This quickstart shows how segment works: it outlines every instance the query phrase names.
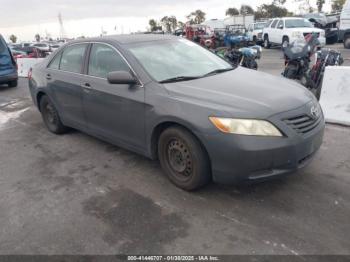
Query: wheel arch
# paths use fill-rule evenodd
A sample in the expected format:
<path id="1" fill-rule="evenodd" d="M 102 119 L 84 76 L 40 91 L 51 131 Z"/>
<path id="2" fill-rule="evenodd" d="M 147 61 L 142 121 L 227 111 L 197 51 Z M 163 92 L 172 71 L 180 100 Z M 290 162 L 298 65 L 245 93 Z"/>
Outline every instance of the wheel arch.
<path id="1" fill-rule="evenodd" d="M 40 106 L 40 102 L 43 96 L 47 95 L 46 92 L 45 92 L 41 90 L 39 91 L 38 91 L 36 95 L 36 100 L 37 106 L 39 110 L 40 111 L 41 111 Z"/>
<path id="2" fill-rule="evenodd" d="M 210 156 L 200 136 L 197 135 L 196 132 L 193 132 L 195 129 L 189 124 L 182 121 L 173 120 L 173 119 L 169 120 L 165 120 L 161 122 L 154 126 L 151 133 L 149 147 L 150 155 L 152 159 L 157 159 L 158 157 L 158 143 L 160 135 L 167 129 L 171 127 L 179 127 L 184 129 L 194 136 L 200 144 L 203 149 L 208 157 L 211 167 L 211 163 Z"/>

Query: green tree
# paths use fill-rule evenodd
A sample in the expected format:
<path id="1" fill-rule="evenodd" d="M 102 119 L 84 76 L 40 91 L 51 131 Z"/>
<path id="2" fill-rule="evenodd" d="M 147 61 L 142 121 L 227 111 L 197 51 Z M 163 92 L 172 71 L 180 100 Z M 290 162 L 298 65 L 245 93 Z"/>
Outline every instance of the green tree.
<path id="1" fill-rule="evenodd" d="M 13 33 L 12 36 L 11 34 L 9 38 L 12 43 L 16 43 L 17 42 L 17 38 Z"/>
<path id="2" fill-rule="evenodd" d="M 150 19 L 149 22 L 151 32 L 156 31 L 156 29 L 158 25 L 157 21 L 154 19 Z"/>
<path id="3" fill-rule="evenodd" d="M 242 5 L 240 9 L 240 14 L 243 15 L 247 15 L 254 14 L 254 10 L 251 6 L 247 5 Z"/>
<path id="4" fill-rule="evenodd" d="M 229 8 L 227 9 L 225 14 L 227 15 L 225 16 L 232 16 L 239 15 L 239 10 L 236 8 Z"/>
<path id="5" fill-rule="evenodd" d="M 171 32 L 171 23 L 168 16 L 164 16 L 160 21 L 161 21 L 161 23 L 165 29 L 166 32 Z"/>
<path id="6" fill-rule="evenodd" d="M 178 21 L 177 23 L 177 27 L 180 28 L 184 28 L 185 25 L 186 24 L 181 21 Z"/>
<path id="7" fill-rule="evenodd" d="M 170 24 L 171 31 L 174 31 L 177 27 L 178 21 L 177 23 L 177 18 L 175 16 L 171 16 L 167 18 L 169 19 L 168 20 Z"/>
<path id="8" fill-rule="evenodd" d="M 206 13 L 200 10 L 197 10 L 191 13 L 186 17 L 192 25 L 193 24 L 200 24 L 204 22 L 205 20 Z"/>
<path id="9" fill-rule="evenodd" d="M 346 0 L 333 0 L 332 3 L 332 12 L 341 12 Z"/>
<path id="10" fill-rule="evenodd" d="M 282 17 L 291 15 L 293 14 L 289 13 L 287 9 L 283 7 L 280 7 L 272 3 L 273 4 L 264 4 L 258 7 L 256 12 L 255 13 L 255 19 L 269 18 Z"/>

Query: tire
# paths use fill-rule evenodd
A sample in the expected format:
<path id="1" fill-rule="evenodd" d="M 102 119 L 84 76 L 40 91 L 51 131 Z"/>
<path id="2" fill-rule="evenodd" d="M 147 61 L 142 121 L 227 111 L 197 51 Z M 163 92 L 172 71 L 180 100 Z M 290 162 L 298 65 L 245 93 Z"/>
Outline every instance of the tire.
<path id="1" fill-rule="evenodd" d="M 282 40 L 282 48 L 285 47 L 287 47 L 289 44 L 289 38 L 286 36 L 284 36 Z"/>
<path id="2" fill-rule="evenodd" d="M 189 191 L 195 190 L 207 184 L 211 179 L 211 172 L 209 159 L 205 150 L 196 138 L 184 128 L 174 126 L 163 131 L 160 136 L 158 143 L 158 157 L 163 170 L 171 181 L 173 183 L 178 187 L 184 190 Z"/>
<path id="3" fill-rule="evenodd" d="M 48 96 L 45 95 L 41 97 L 40 102 L 40 111 L 42 115 L 43 120 L 48 130 L 53 133 L 58 134 L 63 134 L 67 132 L 69 128 L 63 125 L 60 119 L 57 109 L 56 109 L 51 101 Z"/>
<path id="4" fill-rule="evenodd" d="M 350 35 L 346 35 L 344 39 L 344 48 L 349 49 L 350 49 Z"/>
<path id="5" fill-rule="evenodd" d="M 8 83 L 8 85 L 9 87 L 13 88 L 18 86 L 18 80 L 14 80 Z"/>
<path id="6" fill-rule="evenodd" d="M 270 49 L 271 47 L 271 42 L 270 44 L 269 39 L 267 35 L 265 35 L 264 38 L 264 48 L 266 49 Z"/>
<path id="7" fill-rule="evenodd" d="M 255 36 L 253 36 L 253 44 L 256 45 L 257 43 L 257 37 Z"/>
<path id="8" fill-rule="evenodd" d="M 296 79 L 296 77 L 297 67 L 294 65 L 289 64 L 285 69 L 283 73 L 283 76 L 289 79 Z"/>

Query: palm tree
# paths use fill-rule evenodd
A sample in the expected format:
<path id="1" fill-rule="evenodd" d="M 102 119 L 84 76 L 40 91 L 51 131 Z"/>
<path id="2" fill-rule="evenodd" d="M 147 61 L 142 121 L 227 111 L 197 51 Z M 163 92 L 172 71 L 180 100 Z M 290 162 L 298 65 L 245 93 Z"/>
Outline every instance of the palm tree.
<path id="1" fill-rule="evenodd" d="M 205 21 L 205 19 L 206 13 L 200 10 L 197 10 L 193 12 L 188 15 L 187 18 L 191 24 L 200 24 Z"/>
<path id="2" fill-rule="evenodd" d="M 226 11 L 226 16 L 232 16 L 239 15 L 239 12 L 237 8 L 228 8 Z"/>

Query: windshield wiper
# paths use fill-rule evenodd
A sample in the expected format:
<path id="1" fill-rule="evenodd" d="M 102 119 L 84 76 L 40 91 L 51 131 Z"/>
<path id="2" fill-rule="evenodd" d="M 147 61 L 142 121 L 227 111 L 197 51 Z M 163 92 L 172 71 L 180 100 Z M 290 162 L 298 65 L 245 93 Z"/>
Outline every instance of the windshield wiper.
<path id="1" fill-rule="evenodd" d="M 195 76 L 179 76 L 175 77 L 167 79 L 166 79 L 158 82 L 161 83 L 170 83 L 174 82 L 187 81 L 200 78 L 201 77 Z"/>
<path id="2" fill-rule="evenodd" d="M 202 76 L 204 77 L 214 75 L 225 72 L 233 70 L 235 68 L 228 68 L 224 69 L 217 69 L 210 72 Z"/>

